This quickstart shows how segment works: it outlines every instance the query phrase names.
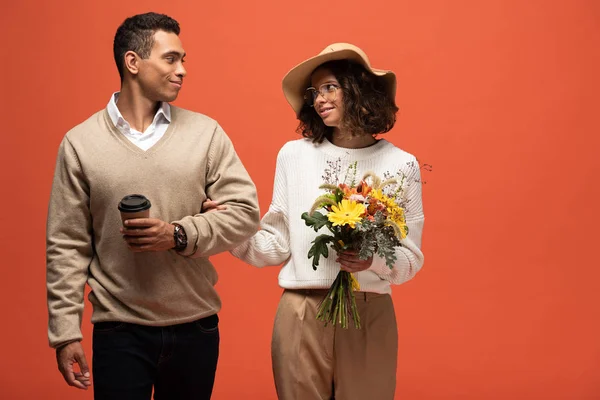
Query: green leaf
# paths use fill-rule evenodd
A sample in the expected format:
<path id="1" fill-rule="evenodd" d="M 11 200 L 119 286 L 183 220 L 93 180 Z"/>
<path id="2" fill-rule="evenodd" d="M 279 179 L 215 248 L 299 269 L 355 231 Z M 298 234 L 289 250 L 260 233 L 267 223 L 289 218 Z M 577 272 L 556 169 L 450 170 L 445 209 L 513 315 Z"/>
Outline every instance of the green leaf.
<path id="1" fill-rule="evenodd" d="M 329 254 L 328 244 L 334 241 L 334 237 L 330 235 L 323 234 L 318 236 L 313 240 L 312 245 L 308 253 L 308 259 L 312 258 L 312 264 L 314 271 L 318 265 L 321 256 L 327 258 Z"/>
<path id="2" fill-rule="evenodd" d="M 324 226 L 330 223 L 326 215 L 321 214 L 321 213 L 317 211 L 310 215 L 306 212 L 305 212 L 300 216 L 305 222 L 306 225 L 312 227 L 316 232 Z"/>
<path id="3" fill-rule="evenodd" d="M 339 188 L 337 189 L 336 190 L 334 194 L 335 196 L 335 202 L 337 203 L 339 203 L 343 200 L 344 196 L 344 192 L 340 189 Z"/>

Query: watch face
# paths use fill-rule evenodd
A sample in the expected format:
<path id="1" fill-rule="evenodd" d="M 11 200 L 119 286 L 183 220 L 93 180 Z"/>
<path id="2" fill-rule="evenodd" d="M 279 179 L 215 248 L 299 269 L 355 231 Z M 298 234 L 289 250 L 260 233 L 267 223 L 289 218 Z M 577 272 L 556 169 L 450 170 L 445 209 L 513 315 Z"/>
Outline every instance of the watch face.
<path id="1" fill-rule="evenodd" d="M 175 230 L 175 234 L 176 242 L 177 247 L 185 247 L 187 244 L 187 238 L 185 234 L 183 229 L 179 226 L 176 226 Z"/>

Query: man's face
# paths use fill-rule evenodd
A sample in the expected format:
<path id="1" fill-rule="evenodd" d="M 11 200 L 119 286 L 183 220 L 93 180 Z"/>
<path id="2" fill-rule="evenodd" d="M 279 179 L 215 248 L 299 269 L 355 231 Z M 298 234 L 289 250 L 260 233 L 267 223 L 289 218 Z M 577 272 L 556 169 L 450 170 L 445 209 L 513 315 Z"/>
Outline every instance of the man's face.
<path id="1" fill-rule="evenodd" d="M 139 71 L 137 77 L 141 89 L 145 97 L 153 101 L 161 102 L 170 102 L 175 100 L 182 86 L 183 79 L 186 75 L 186 71 L 183 65 L 185 54 L 180 40 L 177 34 L 158 30 L 154 35 L 154 43 L 149 58 L 140 60 Z"/>

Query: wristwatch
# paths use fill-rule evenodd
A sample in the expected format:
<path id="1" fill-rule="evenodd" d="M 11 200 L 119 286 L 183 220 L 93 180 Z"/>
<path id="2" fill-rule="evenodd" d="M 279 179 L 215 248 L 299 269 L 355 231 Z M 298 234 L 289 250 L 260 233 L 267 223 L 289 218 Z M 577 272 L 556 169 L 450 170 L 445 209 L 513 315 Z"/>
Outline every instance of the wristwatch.
<path id="1" fill-rule="evenodd" d="M 174 239 L 175 245 L 174 249 L 177 251 L 181 251 L 185 249 L 187 246 L 187 237 L 186 233 L 184 229 L 181 225 L 177 224 L 173 224 L 174 226 Z"/>

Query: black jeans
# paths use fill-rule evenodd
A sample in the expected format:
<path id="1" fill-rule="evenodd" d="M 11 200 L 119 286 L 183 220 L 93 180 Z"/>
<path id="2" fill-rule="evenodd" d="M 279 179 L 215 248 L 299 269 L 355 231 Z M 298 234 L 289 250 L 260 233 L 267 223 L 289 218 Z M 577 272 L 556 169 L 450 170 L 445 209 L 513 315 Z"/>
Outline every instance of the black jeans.
<path id="1" fill-rule="evenodd" d="M 149 400 L 154 387 L 154 399 L 159 400 L 199 400 L 210 399 L 213 387 L 219 351 L 218 315 L 213 315 L 190 323 L 161 327 L 154 327 L 118 322 L 102 322 L 94 324 L 93 339 L 93 379 L 94 399 L 99 400 Z"/>

